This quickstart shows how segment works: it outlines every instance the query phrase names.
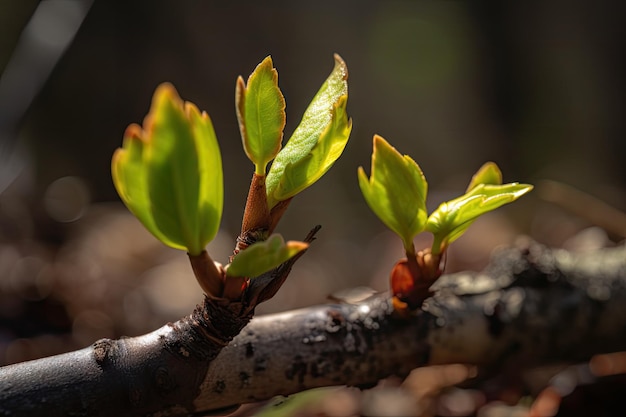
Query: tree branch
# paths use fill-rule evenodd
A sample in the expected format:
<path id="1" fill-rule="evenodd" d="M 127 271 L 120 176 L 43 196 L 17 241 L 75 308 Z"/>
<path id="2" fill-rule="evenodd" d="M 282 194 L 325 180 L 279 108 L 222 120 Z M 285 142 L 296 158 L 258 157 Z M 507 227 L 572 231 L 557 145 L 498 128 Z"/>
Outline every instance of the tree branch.
<path id="1" fill-rule="evenodd" d="M 459 362 L 475 364 L 494 370 L 528 367 L 547 363 L 585 360 L 595 353 L 626 350 L 626 308 L 626 245 L 585 255 L 576 255 L 563 251 L 551 251 L 537 245 L 500 251 L 485 272 L 445 275 L 433 286 L 437 293 L 410 319 L 395 318 L 387 295 L 377 295 L 357 304 L 339 304 L 318 306 L 253 319 L 244 329 L 246 319 L 231 323 L 229 333 L 221 339 L 207 338 L 202 328 L 221 319 L 216 314 L 227 314 L 206 304 L 189 317 L 144 336 L 114 341 L 103 340 L 86 349 L 62 355 L 0 368 L 0 415 L 154 415 L 183 416 L 288 394 L 315 387 L 333 385 L 369 386 L 389 375 L 405 376 L 414 368 L 430 364 Z M 220 346 L 244 328 L 224 349 Z"/>

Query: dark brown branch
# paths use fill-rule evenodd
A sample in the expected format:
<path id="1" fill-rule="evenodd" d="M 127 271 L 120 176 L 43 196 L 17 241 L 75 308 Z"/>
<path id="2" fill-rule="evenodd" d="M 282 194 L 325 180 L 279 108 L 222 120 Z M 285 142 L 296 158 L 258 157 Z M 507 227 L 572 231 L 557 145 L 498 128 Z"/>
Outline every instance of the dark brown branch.
<path id="1" fill-rule="evenodd" d="M 92 347 L 64 355 L 0 368 L 0 415 L 147 415 L 184 415 L 292 393 L 319 386 L 348 384 L 366 387 L 389 375 L 406 375 L 413 368 L 429 364 L 459 362 L 476 364 L 495 370 L 557 362 L 586 360 L 595 353 L 626 350 L 626 246 L 582 256 L 531 246 L 499 252 L 485 272 L 445 275 L 436 283 L 436 295 L 426 301 L 424 309 L 409 319 L 395 318 L 387 295 L 378 295 L 358 304 L 324 305 L 255 319 L 223 350 L 219 351 L 220 340 L 203 339 L 192 320 L 187 319 L 138 338 L 98 342 Z M 244 323 L 232 323 L 232 335 Z"/>
<path id="2" fill-rule="evenodd" d="M 484 367 L 507 369 L 559 362 L 574 362 L 587 359 L 595 353 L 626 350 L 626 307 L 626 246 L 582 257 L 559 251 L 552 253 L 536 245 L 525 250 L 514 249 L 500 253 L 484 273 L 463 273 L 443 276 L 436 285 L 437 294 L 426 302 L 424 310 L 408 321 L 393 318 L 387 297 L 377 296 L 357 305 L 333 305 L 316 307 L 254 319 L 212 363 L 201 395 L 196 402 L 209 409 L 239 402 L 266 399 L 278 394 L 285 395 L 316 387 L 342 384 L 368 386 L 389 375 L 405 376 L 414 368 L 425 365 L 457 362 L 476 364 Z"/>
<path id="3" fill-rule="evenodd" d="M 151 333 L 138 337 L 115 340 L 101 339 L 88 348 L 56 356 L 0 368 L 0 416 L 73 415 L 98 416 L 122 416 L 151 415 L 159 410 L 164 415 L 187 415 L 187 410 L 192 410 L 194 398 L 199 395 L 200 382 L 205 378 L 208 366 L 222 349 L 249 321 L 251 315 L 241 316 L 232 312 L 233 308 L 239 309 L 239 305 L 222 306 L 207 298 L 191 315 L 175 323 L 171 323 Z"/>

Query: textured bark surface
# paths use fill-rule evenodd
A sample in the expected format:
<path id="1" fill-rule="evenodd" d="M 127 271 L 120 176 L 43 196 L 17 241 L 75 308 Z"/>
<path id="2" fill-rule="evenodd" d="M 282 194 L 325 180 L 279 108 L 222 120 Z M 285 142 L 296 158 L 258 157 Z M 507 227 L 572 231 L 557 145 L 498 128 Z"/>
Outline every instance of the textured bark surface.
<path id="1" fill-rule="evenodd" d="M 138 338 L 96 342 L 92 347 L 68 354 L 0 368 L 0 415 L 189 415 L 193 412 L 215 410 L 243 403 L 297 392 L 312 387 L 349 384 L 366 387 L 389 375 L 407 375 L 413 368 L 430 364 L 462 362 L 480 365 L 494 373 L 526 368 L 542 364 L 585 360 L 595 353 L 626 350 L 626 245 L 580 256 L 530 245 L 498 252 L 485 272 L 444 275 L 435 285 L 436 294 L 410 319 L 401 319 L 394 316 L 388 296 L 377 295 L 357 304 L 323 305 L 254 319 L 222 350 L 219 341 L 208 339 L 187 319 Z M 233 336 L 244 325 L 240 322 L 232 325 Z"/>
<path id="2" fill-rule="evenodd" d="M 116 340 L 102 339 L 87 348 L 65 354 L 0 368 L 0 416 L 90 416 L 189 415 L 195 408 L 193 401 L 199 394 L 200 384 L 205 377 L 208 365 L 213 361 L 221 349 L 248 323 L 251 316 L 242 316 L 225 306 L 221 306 L 207 299 L 191 315 L 143 336 Z"/>
<path id="3" fill-rule="evenodd" d="M 277 315 L 255 318 L 212 363 L 196 404 L 202 408 L 212 408 L 294 393 L 309 388 L 341 384 L 368 386 L 389 375 L 404 376 L 418 366 L 459 362 L 479 365 L 492 373 L 516 371 L 543 364 L 582 361 L 597 353 L 626 350 L 626 246 L 591 254 L 576 255 L 563 251 L 549 251 L 537 245 L 526 248 L 505 250 L 495 256 L 490 266 L 484 272 L 444 275 L 435 285 L 436 293 L 416 315 L 408 320 L 394 318 L 387 296 L 379 295 L 358 304 L 318 306 Z"/>

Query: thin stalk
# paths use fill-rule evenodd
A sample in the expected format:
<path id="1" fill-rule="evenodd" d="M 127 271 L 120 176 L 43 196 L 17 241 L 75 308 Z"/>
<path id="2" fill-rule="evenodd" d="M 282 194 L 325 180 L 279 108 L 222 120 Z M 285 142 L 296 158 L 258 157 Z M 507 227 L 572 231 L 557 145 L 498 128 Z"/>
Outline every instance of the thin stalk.
<path id="1" fill-rule="evenodd" d="M 198 255 L 192 255 L 188 252 L 188 256 L 195 276 L 201 288 L 208 297 L 214 299 L 222 297 L 224 286 L 224 276 L 223 271 L 220 271 L 212 259 L 211 259 L 206 250 L 204 250 Z"/>
<path id="2" fill-rule="evenodd" d="M 244 235 L 252 231 L 255 231 L 261 229 L 268 229 L 270 225 L 270 214 L 267 202 L 265 181 L 267 176 L 254 173 L 251 182 L 245 208 L 242 223 L 241 234 Z"/>

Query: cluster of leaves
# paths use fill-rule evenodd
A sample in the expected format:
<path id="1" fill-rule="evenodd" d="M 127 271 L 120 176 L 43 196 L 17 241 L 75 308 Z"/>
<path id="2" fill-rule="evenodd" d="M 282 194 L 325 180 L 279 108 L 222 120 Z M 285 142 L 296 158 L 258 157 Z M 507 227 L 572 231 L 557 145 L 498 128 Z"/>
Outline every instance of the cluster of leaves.
<path id="1" fill-rule="evenodd" d="M 142 126 L 133 123 L 126 130 L 122 147 L 115 152 L 112 162 L 112 175 L 115 186 L 124 203 L 154 236 L 167 245 L 188 252 L 196 277 L 207 295 L 216 298 L 226 297 L 235 299 L 241 295 L 249 280 L 277 267 L 307 249 L 307 242 L 286 241 L 278 234 L 271 234 L 291 199 L 316 181 L 329 169 L 345 148 L 351 129 L 351 121 L 346 114 L 347 94 L 347 66 L 337 54 L 334 68 L 313 99 L 292 136 L 282 148 L 282 140 L 285 123 L 285 102 L 278 85 L 278 76 L 269 56 L 259 64 L 245 84 L 240 76 L 236 85 L 236 110 L 245 152 L 255 167 L 242 224 L 241 243 L 225 267 L 209 258 L 204 248 L 216 235 L 221 220 L 223 201 L 223 173 L 219 147 L 210 117 L 191 103 L 183 102 L 172 85 L 163 83 L 156 89 L 150 110 Z"/>
<path id="2" fill-rule="evenodd" d="M 490 162 L 483 165 L 474 175 L 464 195 L 443 203 L 428 216 L 426 202 L 428 185 L 424 175 L 418 164 L 409 155 L 402 155 L 383 138 L 376 135 L 373 141 L 373 149 L 371 165 L 371 174 L 369 179 L 361 166 L 358 171 L 359 185 L 368 205 L 384 224 L 397 234 L 402 240 L 407 258 L 400 261 L 392 271 L 391 284 L 395 296 L 411 308 L 417 308 L 430 293 L 428 289 L 441 274 L 440 262 L 448 246 L 462 235 L 478 217 L 503 205 L 512 202 L 532 189 L 532 185 L 515 183 L 502 184 L 502 174 L 496 163 Z M 432 233 L 434 237 L 432 247 L 428 250 L 416 252 L 413 242 L 415 236 L 424 231 Z"/>
<path id="3" fill-rule="evenodd" d="M 287 241 L 273 231 L 293 197 L 317 181 L 341 155 L 348 141 L 352 125 L 347 115 L 347 68 L 342 59 L 336 54 L 334 68 L 313 99 L 291 137 L 282 147 L 283 133 L 286 121 L 284 97 L 278 85 L 278 75 L 270 57 L 263 60 L 245 82 L 241 76 L 237 79 L 235 92 L 236 110 L 244 151 L 255 167 L 243 216 L 241 233 L 233 255 L 226 266 L 213 262 L 204 249 L 218 231 L 223 206 L 223 178 L 221 157 L 211 118 L 192 104 L 181 100 L 171 84 L 162 84 L 155 92 L 151 109 L 142 126 L 134 124 L 127 127 L 122 148 L 115 152 L 112 163 L 113 180 L 122 200 L 154 236 L 170 247 L 188 251 L 195 275 L 208 297 L 238 301 L 252 279 L 273 270 L 285 276 L 289 268 L 280 268 L 307 250 L 308 242 Z M 426 208 L 427 182 L 419 166 L 408 155 L 402 155 L 377 134 L 374 138 L 370 178 L 360 167 L 358 173 L 359 185 L 368 204 L 380 219 L 402 239 L 406 255 L 392 270 L 391 284 L 395 300 L 412 309 L 417 308 L 430 293 L 428 288 L 442 274 L 441 261 L 449 244 L 460 237 L 477 217 L 518 198 L 532 189 L 531 185 L 514 183 L 502 184 L 502 175 L 495 163 L 487 163 L 474 175 L 464 195 L 442 204 L 428 216 Z M 412 239 L 425 230 L 434 235 L 432 248 L 416 252 Z M 276 282 L 285 281 L 282 275 Z"/>

